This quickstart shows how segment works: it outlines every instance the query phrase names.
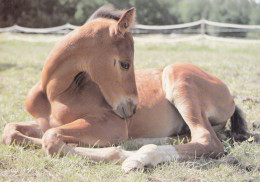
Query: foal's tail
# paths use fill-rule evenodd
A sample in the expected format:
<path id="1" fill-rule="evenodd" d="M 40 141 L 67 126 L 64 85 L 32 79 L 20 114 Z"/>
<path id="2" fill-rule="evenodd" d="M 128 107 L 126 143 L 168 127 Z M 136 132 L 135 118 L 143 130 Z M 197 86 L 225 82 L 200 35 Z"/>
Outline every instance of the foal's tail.
<path id="1" fill-rule="evenodd" d="M 242 110 L 237 106 L 236 105 L 235 110 L 234 114 L 231 117 L 231 134 L 232 138 L 236 141 L 242 141 L 247 140 L 250 136 L 250 134 L 248 132 L 247 124 Z"/>

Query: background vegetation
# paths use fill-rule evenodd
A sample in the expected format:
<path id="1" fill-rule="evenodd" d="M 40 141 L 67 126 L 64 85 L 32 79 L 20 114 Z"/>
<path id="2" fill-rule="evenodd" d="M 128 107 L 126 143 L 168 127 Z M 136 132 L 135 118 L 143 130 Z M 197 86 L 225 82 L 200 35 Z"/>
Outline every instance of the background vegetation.
<path id="1" fill-rule="evenodd" d="M 0 0 L 0 27 L 6 27 L 15 24 L 27 27 L 49 27 L 62 25 L 68 22 L 77 25 L 82 25 L 93 12 L 99 7 L 103 5 L 113 5 L 115 8 L 124 9 L 132 7 L 136 7 L 137 11 L 137 22 L 141 24 L 154 25 L 174 24 L 194 21 L 203 18 L 215 21 L 222 22 L 244 24 L 260 24 L 260 5 L 253 0 L 54 0 Z"/>
<path id="2" fill-rule="evenodd" d="M 260 144 L 255 142 L 251 143 L 247 142 L 239 143 L 235 143 L 233 147 L 227 142 L 223 142 L 225 146 L 226 156 L 217 160 L 200 158 L 200 159 L 183 162 L 174 161 L 160 165 L 156 168 L 151 168 L 143 172 L 142 171 L 132 172 L 128 174 L 123 173 L 120 165 L 100 163 L 94 163 L 83 157 L 77 157 L 69 155 L 62 158 L 53 158 L 45 156 L 41 149 L 36 149 L 30 145 L 26 148 L 16 146 L 5 146 L 0 141 L 0 181 L 110 181 L 114 182 L 119 181 L 151 181 L 155 182 L 182 181 L 226 181 L 230 182 L 235 181 L 260 181 L 259 170 L 260 172 Z M 145 43 L 142 41 L 135 41 L 135 68 L 139 69 L 157 67 L 162 67 L 177 62 L 190 62 L 217 76 L 227 84 L 231 92 L 235 97 L 236 103 L 243 109 L 246 114 L 250 132 L 260 134 L 260 128 L 255 121 L 259 121 L 260 117 L 260 59 L 259 44 L 240 44 L 222 43 L 211 41 L 202 40 L 188 42 L 170 44 L 154 42 L 155 43 Z M 24 107 L 25 98 L 29 90 L 39 80 L 44 61 L 55 43 L 55 41 L 49 42 L 49 41 L 58 39 L 62 36 L 46 35 L 26 35 L 0 34 L 0 139 L 5 125 L 10 122 L 17 122 L 33 120 Z M 25 40 L 31 40 L 32 42 L 13 40 L 15 36 Z M 151 36 L 147 38 L 151 41 Z"/>

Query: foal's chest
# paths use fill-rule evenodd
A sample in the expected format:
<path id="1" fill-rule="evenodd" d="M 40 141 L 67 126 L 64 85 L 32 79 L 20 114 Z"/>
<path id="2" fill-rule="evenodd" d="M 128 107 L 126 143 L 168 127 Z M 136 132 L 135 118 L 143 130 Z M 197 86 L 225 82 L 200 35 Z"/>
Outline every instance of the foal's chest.
<path id="1" fill-rule="evenodd" d="M 87 118 L 88 115 L 91 115 L 92 117 L 96 115 L 97 116 L 104 111 L 104 107 L 107 107 L 106 101 L 104 99 L 97 85 L 92 82 L 87 83 L 89 84 L 82 85 L 78 88 L 73 86 L 73 85 L 67 90 L 59 96 L 51 103 L 52 109 L 52 120 L 58 124 L 59 125 L 61 125 L 69 123 L 74 121 L 80 118 Z"/>

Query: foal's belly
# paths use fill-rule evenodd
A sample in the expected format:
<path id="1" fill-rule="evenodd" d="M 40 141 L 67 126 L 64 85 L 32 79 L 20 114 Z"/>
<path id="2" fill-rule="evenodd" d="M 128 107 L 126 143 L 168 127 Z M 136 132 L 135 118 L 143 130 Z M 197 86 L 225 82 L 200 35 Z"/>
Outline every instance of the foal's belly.
<path id="1" fill-rule="evenodd" d="M 129 124 L 129 132 L 128 134 L 130 138 L 155 138 L 166 137 L 176 135 L 181 133 L 184 127 L 184 122 L 182 118 L 176 108 L 169 103 L 166 99 L 165 99 L 158 103 L 152 107 L 144 107 L 138 110 L 137 112 L 132 119 Z"/>
<path id="2" fill-rule="evenodd" d="M 139 99 L 139 103 L 137 111 L 129 123 L 129 131 L 128 135 L 132 138 L 150 138 L 165 137 L 180 134 L 185 124 L 182 118 L 176 108 L 165 98 L 165 94 L 162 88 L 162 81 L 161 79 L 162 69 L 147 69 L 149 70 L 136 71 L 136 79 Z"/>

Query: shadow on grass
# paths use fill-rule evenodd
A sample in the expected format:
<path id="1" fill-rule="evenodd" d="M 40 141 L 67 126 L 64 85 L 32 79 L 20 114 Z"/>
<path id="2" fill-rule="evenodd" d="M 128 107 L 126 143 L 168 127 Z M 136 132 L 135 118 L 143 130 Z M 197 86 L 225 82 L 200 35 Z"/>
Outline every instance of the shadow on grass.
<path id="1" fill-rule="evenodd" d="M 3 71 L 7 70 L 13 67 L 16 67 L 18 65 L 11 63 L 0 63 L 0 72 Z"/>

